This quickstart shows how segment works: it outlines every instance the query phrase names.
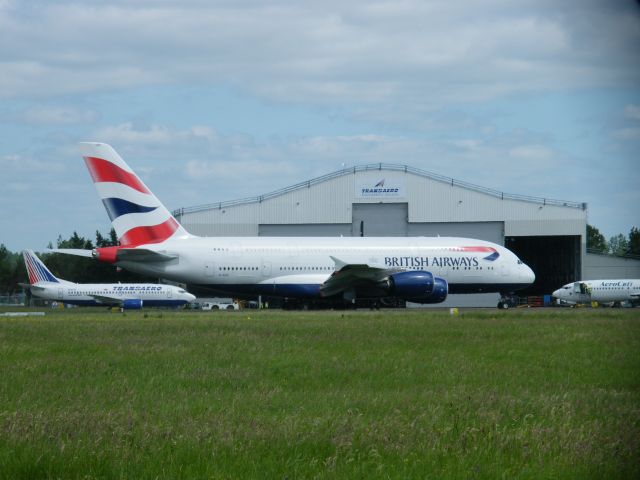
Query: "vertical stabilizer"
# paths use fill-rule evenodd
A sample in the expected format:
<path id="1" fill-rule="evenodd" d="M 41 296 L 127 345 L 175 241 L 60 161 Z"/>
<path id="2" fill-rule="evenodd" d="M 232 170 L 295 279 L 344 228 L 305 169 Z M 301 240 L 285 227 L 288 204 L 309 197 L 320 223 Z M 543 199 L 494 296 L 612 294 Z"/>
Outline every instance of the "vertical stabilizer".
<path id="1" fill-rule="evenodd" d="M 23 255 L 29 278 L 29 283 L 32 285 L 42 282 L 49 282 L 60 283 L 58 279 L 53 275 L 39 258 L 35 254 L 32 250 L 24 250 Z"/>
<path id="2" fill-rule="evenodd" d="M 186 231 L 111 146 L 103 143 L 81 143 L 83 157 L 98 193 L 106 209 L 121 245 L 126 246 L 134 246 L 153 243 L 160 243 L 174 236 L 190 236 Z"/>

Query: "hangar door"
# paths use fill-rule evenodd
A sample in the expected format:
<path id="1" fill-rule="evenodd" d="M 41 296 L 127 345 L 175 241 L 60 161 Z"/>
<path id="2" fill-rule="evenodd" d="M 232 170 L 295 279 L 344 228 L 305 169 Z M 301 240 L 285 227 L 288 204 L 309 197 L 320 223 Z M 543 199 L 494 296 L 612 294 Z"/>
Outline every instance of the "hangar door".
<path id="1" fill-rule="evenodd" d="M 452 223 L 435 222 L 431 223 L 409 223 L 408 236 L 443 236 L 462 237 L 478 239 L 489 241 L 502 245 L 504 244 L 504 229 L 503 222 L 462 222 Z"/>
<path id="2" fill-rule="evenodd" d="M 363 236 L 370 237 L 403 237 L 408 235 L 408 203 L 354 203 L 352 206 L 352 236 L 360 236 L 362 231 Z"/>

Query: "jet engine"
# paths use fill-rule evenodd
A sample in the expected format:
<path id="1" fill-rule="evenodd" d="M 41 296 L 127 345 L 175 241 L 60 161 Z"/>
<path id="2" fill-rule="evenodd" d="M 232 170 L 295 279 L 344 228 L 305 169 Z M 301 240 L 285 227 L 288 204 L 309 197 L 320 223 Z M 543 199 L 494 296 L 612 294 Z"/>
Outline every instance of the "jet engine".
<path id="1" fill-rule="evenodd" d="M 407 271 L 397 273 L 390 275 L 386 281 L 389 294 L 411 302 L 427 304 L 440 303 L 446 299 L 448 292 L 448 285 L 445 279 L 434 277 L 432 273 L 424 271 Z"/>
<path id="2" fill-rule="evenodd" d="M 125 310 L 138 310 L 142 308 L 143 304 L 143 300 L 139 299 L 125 299 L 122 304 L 122 308 Z"/>

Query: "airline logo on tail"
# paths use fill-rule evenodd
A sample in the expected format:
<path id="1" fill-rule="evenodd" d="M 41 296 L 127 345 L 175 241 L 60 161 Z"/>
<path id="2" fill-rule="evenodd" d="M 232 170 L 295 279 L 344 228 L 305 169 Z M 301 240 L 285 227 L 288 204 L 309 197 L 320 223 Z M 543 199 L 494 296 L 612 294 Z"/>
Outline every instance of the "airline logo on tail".
<path id="1" fill-rule="evenodd" d="M 82 144 L 85 155 L 84 159 L 95 186 L 112 222 L 121 246 L 134 246 L 153 243 L 161 243 L 179 231 L 182 235 L 186 233 L 170 213 L 140 179 L 111 147 L 105 144 L 93 143 Z"/>
<path id="2" fill-rule="evenodd" d="M 24 250 L 23 255 L 30 283 L 32 285 L 42 282 L 52 282 L 59 283 L 59 281 L 47 268 L 34 253 L 32 250 Z"/>

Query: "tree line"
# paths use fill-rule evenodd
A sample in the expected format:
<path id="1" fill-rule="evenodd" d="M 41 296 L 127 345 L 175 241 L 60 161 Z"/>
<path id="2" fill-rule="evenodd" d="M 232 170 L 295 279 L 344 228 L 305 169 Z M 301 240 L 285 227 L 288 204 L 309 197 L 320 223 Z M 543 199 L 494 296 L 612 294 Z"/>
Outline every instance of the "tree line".
<path id="1" fill-rule="evenodd" d="M 48 252 L 35 252 L 38 256 L 54 275 L 59 278 L 78 283 L 127 283 L 154 282 L 158 279 L 136 274 L 95 260 L 91 258 Z M 0 294 L 7 294 L 12 295 L 21 291 L 20 283 L 28 283 L 28 276 L 21 252 L 10 252 L 4 244 L 0 244 Z M 74 231 L 70 238 L 65 239 L 59 236 L 56 243 L 56 248 L 92 249 L 98 247 L 118 246 L 117 235 L 112 228 L 108 235 L 104 235 L 96 230 L 95 241 L 80 236 Z M 50 242 L 46 248 L 54 248 Z"/>
<path id="2" fill-rule="evenodd" d="M 587 248 L 590 252 L 594 252 L 622 256 L 640 256 L 640 229 L 633 227 L 628 236 L 621 234 L 613 236 L 607 241 L 597 228 L 587 224 Z"/>

